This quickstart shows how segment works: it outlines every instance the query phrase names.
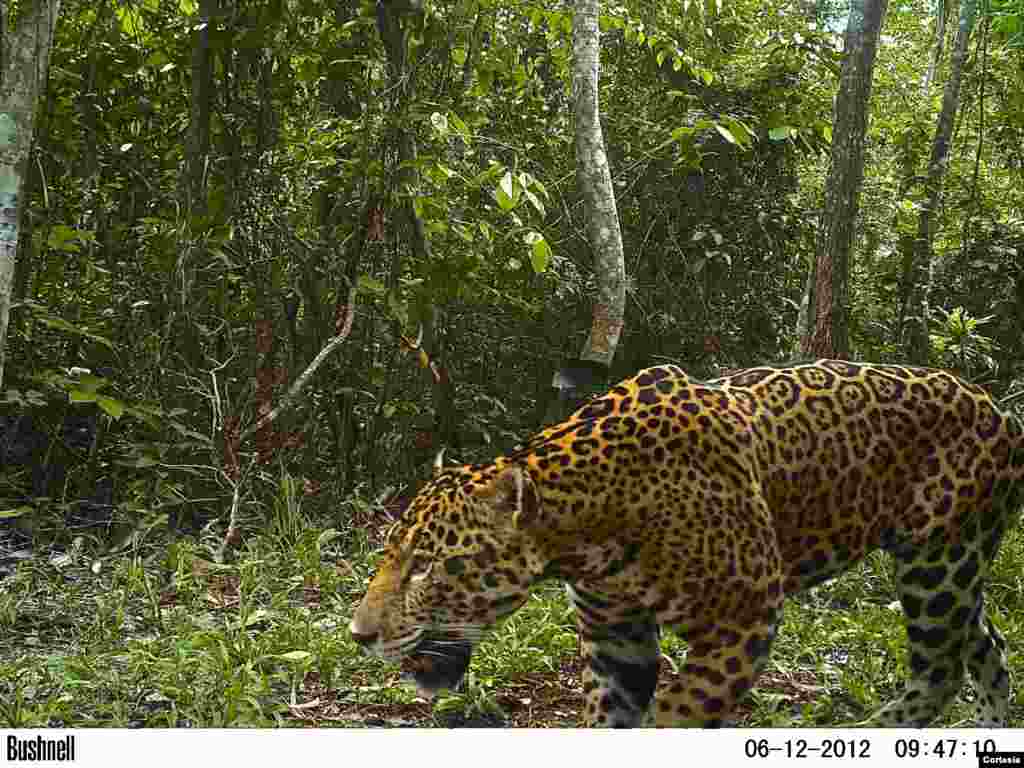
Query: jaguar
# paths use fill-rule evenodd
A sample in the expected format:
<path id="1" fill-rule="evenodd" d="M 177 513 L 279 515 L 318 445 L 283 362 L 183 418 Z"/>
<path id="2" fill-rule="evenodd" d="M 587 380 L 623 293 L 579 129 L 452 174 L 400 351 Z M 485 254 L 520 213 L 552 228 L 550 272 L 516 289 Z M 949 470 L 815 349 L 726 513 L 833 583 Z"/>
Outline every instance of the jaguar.
<path id="1" fill-rule="evenodd" d="M 858 725 L 925 727 L 945 712 L 968 674 L 974 685 L 973 717 L 979 727 L 1004 726 L 1010 713 L 1010 683 L 1004 639 L 985 611 L 983 588 L 1005 531 L 1016 520 L 1024 463 L 1021 423 L 982 389 L 945 371 L 894 365 L 822 360 L 783 367 L 755 367 L 702 383 L 672 364 L 646 368 L 492 463 L 446 468 L 440 466 L 387 533 L 378 567 L 348 625 L 353 640 L 370 652 L 401 664 L 425 695 L 458 685 L 485 630 L 526 603 L 532 586 L 545 579 L 563 580 L 575 611 L 583 663 L 584 723 L 597 727 L 723 726 L 763 669 L 781 619 L 784 598 L 833 578 L 879 548 L 892 555 L 894 580 L 906 627 L 909 679 L 894 699 Z M 681 673 L 656 693 L 662 630 L 673 630 L 688 642 Z"/>

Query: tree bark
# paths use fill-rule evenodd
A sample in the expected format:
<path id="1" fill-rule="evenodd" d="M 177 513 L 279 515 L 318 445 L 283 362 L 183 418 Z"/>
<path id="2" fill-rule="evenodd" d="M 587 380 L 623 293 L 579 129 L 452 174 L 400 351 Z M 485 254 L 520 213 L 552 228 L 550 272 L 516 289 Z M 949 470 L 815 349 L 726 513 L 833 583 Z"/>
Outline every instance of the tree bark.
<path id="1" fill-rule="evenodd" d="M 926 99 L 939 64 L 942 58 L 946 33 L 946 20 L 948 12 L 948 0 L 939 0 L 936 12 L 936 26 L 935 41 L 929 63 L 922 81 L 922 94 Z"/>
<path id="2" fill-rule="evenodd" d="M 864 163 L 863 145 L 868 123 L 868 109 L 877 44 L 888 0 L 853 0 L 848 21 L 840 83 L 835 105 L 830 173 L 826 183 L 824 206 L 816 244 L 816 261 L 812 294 L 809 298 L 808 324 L 813 323 L 804 336 L 801 350 L 806 356 L 847 358 L 849 354 L 848 321 L 848 278 Z"/>
<path id="3" fill-rule="evenodd" d="M 959 20 L 952 51 L 949 77 L 944 90 L 942 105 L 936 127 L 926 181 L 926 196 L 920 212 L 912 262 L 906 275 L 906 302 L 903 308 L 905 336 L 904 341 L 905 353 L 911 363 L 927 365 L 930 353 L 929 326 L 929 296 L 932 274 L 932 244 L 935 226 L 935 217 L 940 205 L 944 176 L 947 165 L 954 120 L 958 109 L 963 66 L 966 56 L 969 39 L 975 22 L 976 0 L 961 0 Z"/>
<path id="4" fill-rule="evenodd" d="M 612 183 L 599 116 L 599 0 L 577 0 L 573 19 L 574 53 L 573 93 L 574 97 L 576 161 L 578 181 L 583 198 L 588 240 L 594 253 L 594 269 L 597 287 L 591 330 L 582 348 L 579 359 L 600 363 L 609 368 L 614 357 L 623 326 L 625 305 L 625 271 L 621 232 Z"/>
<path id="5" fill-rule="evenodd" d="M 7 329 L 11 303 L 11 293 L 19 235 L 19 224 L 23 206 L 27 204 L 24 193 L 33 134 L 35 109 L 46 82 L 55 27 L 59 14 L 60 0 L 37 0 L 21 8 L 20 19 L 16 29 L 7 29 L 8 9 L 5 3 L 0 11 L 0 32 L 3 36 L 0 78 L 0 386 L 3 382 Z"/>

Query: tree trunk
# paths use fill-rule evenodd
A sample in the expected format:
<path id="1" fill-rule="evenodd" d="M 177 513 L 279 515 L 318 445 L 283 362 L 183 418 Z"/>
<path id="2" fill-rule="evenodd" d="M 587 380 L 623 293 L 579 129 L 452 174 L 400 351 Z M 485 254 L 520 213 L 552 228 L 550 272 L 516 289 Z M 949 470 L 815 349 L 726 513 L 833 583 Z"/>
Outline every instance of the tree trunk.
<path id="1" fill-rule="evenodd" d="M 902 203 L 909 198 L 917 182 L 917 154 L 914 150 L 912 127 L 907 130 L 904 148 L 899 157 L 900 180 L 898 196 L 899 203 L 894 206 L 893 229 L 899 233 L 898 246 L 901 262 L 901 276 L 897 298 L 898 305 L 894 327 L 894 342 L 899 346 L 904 338 L 905 317 L 913 279 L 913 265 L 915 261 L 915 236 L 900 226 Z M 936 13 L 937 17 L 935 38 L 928 67 L 922 80 L 921 91 L 922 102 L 926 104 L 930 101 L 930 92 L 935 73 L 940 65 L 945 47 L 946 21 L 949 11 L 949 3 L 945 0 L 940 0 Z"/>
<path id="2" fill-rule="evenodd" d="M 906 298 L 903 315 L 906 320 L 904 345 L 906 354 L 910 362 L 921 365 L 927 365 L 930 351 L 929 332 L 929 297 L 932 269 L 932 244 L 935 216 L 939 208 L 954 120 L 958 108 L 963 65 L 966 58 L 968 44 L 975 20 L 976 0 L 961 0 L 959 19 L 951 57 L 950 74 L 944 90 L 942 106 L 938 118 L 926 180 L 926 196 L 919 215 L 918 229 L 913 251 L 913 259 L 905 276 Z"/>
<path id="3" fill-rule="evenodd" d="M 803 336 L 802 350 L 806 356 L 847 358 L 849 354 L 847 293 L 851 254 L 863 172 L 863 147 L 868 121 L 868 108 L 877 43 L 888 0 L 852 0 L 845 40 L 845 52 L 835 106 L 830 174 L 826 183 L 824 206 L 816 244 L 816 263 L 812 293 L 809 300 L 808 324 L 814 323 Z"/>
<path id="4" fill-rule="evenodd" d="M 23 198 L 33 134 L 35 109 L 46 82 L 54 31 L 59 13 L 60 0 L 37 0 L 22 7 L 17 29 L 7 29 L 8 11 L 5 3 L 0 11 L 0 33 L 3 37 L 0 61 L 0 176 L 0 386 L 3 381 L 7 330 L 11 301 L 11 291 L 18 245 L 20 216 L 27 201 Z"/>
<path id="5" fill-rule="evenodd" d="M 187 161 L 187 211 L 193 215 L 200 215 L 206 211 L 206 172 L 210 146 L 210 124 L 212 89 L 212 69 L 209 36 L 209 26 L 215 12 L 215 0 L 200 0 L 198 22 L 193 43 L 191 69 L 192 86 Z"/>
<path id="6" fill-rule="evenodd" d="M 578 181 L 583 198 L 588 240 L 594 253 L 594 269 L 598 290 L 593 312 L 592 326 L 579 357 L 609 367 L 614 357 L 623 326 L 625 305 L 625 273 L 622 240 L 615 199 L 599 116 L 599 0 L 578 0 L 575 5 L 573 26 L 574 42 L 574 95 L 576 160 Z"/>
<path id="7" fill-rule="evenodd" d="M 433 440 L 430 448 L 424 449 L 424 455 L 432 454 L 437 446 L 459 449 L 459 415 L 455 408 L 455 388 L 449 376 L 443 342 L 444 327 L 442 306 L 422 307 L 420 319 L 423 349 L 430 350 L 430 357 L 436 365 L 432 381 L 434 409 Z M 403 109 L 415 101 L 415 70 L 407 66 L 407 29 L 422 12 L 422 2 L 388 3 L 378 5 L 378 28 L 387 53 L 391 84 L 389 90 L 395 94 L 394 115 L 404 115 Z M 429 264 L 432 260 L 432 245 L 423 220 L 416 211 L 414 203 L 420 187 L 420 177 L 416 164 L 418 153 L 415 130 L 409 120 L 401 118 L 396 127 L 396 139 L 400 169 L 397 180 L 401 197 L 401 210 L 412 253 L 418 263 Z M 394 248 L 388 288 L 395 289 L 402 271 L 402 249 Z"/>
<path id="8" fill-rule="evenodd" d="M 168 282 L 171 287 L 166 293 L 169 303 L 167 332 L 174 348 L 191 371 L 201 370 L 205 362 L 203 351 L 204 343 L 193 316 L 197 309 L 193 288 L 203 256 L 199 218 L 207 213 L 207 195 L 210 164 L 210 139 L 211 105 L 213 98 L 213 70 L 210 43 L 210 25 L 216 22 L 217 0 L 199 0 L 197 21 L 192 38 L 190 112 L 185 152 L 184 174 L 179 181 L 182 208 L 189 225 L 185 230 L 179 257 Z"/>
<path id="9" fill-rule="evenodd" d="M 946 20 L 948 13 L 948 0 L 939 0 L 936 12 L 936 26 L 935 41 L 928 67 L 922 80 L 922 94 L 926 99 L 937 69 L 943 55 L 946 30 Z"/>
<path id="10" fill-rule="evenodd" d="M 599 101 L 600 32 L 598 23 L 600 0 L 576 0 L 573 19 L 574 55 L 573 86 L 577 180 L 583 200 L 587 239 L 594 254 L 594 271 L 597 287 L 590 331 L 577 358 L 566 361 L 552 379 L 552 396 L 544 410 L 544 423 L 552 423 L 565 417 L 584 397 L 602 390 L 606 385 L 623 326 L 625 305 L 625 270 L 620 226 L 600 120 Z"/>

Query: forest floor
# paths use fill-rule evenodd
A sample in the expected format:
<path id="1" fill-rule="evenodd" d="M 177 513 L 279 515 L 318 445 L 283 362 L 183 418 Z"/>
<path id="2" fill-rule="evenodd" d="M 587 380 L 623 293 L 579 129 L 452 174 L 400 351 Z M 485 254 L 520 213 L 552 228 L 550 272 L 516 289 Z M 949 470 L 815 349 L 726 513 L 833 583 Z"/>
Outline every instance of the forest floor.
<path id="1" fill-rule="evenodd" d="M 341 529 L 302 519 L 273 522 L 264 535 L 248 537 L 225 565 L 213 561 L 218 542 L 213 533 L 172 540 L 151 531 L 134 537 L 118 552 L 104 552 L 94 536 L 78 536 L 65 548 L 16 548 L 11 537 L 0 538 L 0 727 L 271 727 L 575 727 L 579 722 L 583 698 L 573 616 L 558 583 L 541 586 L 526 605 L 478 645 L 463 693 L 444 693 L 428 703 L 402 682 L 397 667 L 365 656 L 348 636 L 347 623 L 372 571 L 382 525 L 367 521 Z M 855 723 L 897 692 L 906 674 L 904 630 L 891 583 L 891 563 L 877 553 L 844 577 L 790 600 L 767 670 L 736 716 L 735 725 L 789 727 L 840 726 Z M 1018 529 L 1007 538 L 988 591 L 988 605 L 1007 637 L 1016 688 L 1024 687 L 1024 576 L 1017 565 L 1024 560 L 1024 532 Z M 965 726 L 971 689 L 967 687 L 943 724 Z M 678 668 L 685 657 L 686 643 L 666 633 L 662 649 Z M 661 685 L 670 684 L 677 673 L 663 660 Z M 1012 723 L 1024 726 L 1024 704 L 1015 706 Z"/>

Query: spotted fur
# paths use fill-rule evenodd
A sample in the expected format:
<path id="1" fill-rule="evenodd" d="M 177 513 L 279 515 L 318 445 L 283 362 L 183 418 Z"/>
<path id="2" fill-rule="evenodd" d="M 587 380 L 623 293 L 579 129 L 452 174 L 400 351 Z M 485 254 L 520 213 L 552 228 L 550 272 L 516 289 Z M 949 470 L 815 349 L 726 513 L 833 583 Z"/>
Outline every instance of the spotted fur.
<path id="1" fill-rule="evenodd" d="M 976 689 L 976 725 L 1005 726 L 1009 707 L 1009 679 L 1003 639 L 984 611 L 983 585 L 1004 533 L 1016 515 L 1024 466 L 1024 441 L 1018 419 L 999 410 L 985 391 L 943 371 L 825 360 L 782 368 L 756 367 L 710 382 L 695 381 L 675 365 L 645 369 L 533 438 L 523 448 L 492 463 L 442 470 L 423 488 L 390 532 L 379 568 L 350 624 L 352 637 L 373 653 L 404 662 L 426 693 L 457 684 L 468 666 L 472 647 L 486 628 L 524 603 L 533 584 L 550 577 L 566 581 L 582 639 L 586 723 L 597 726 L 719 725 L 756 681 L 779 625 L 784 597 L 833 578 L 879 547 L 894 555 L 896 588 L 905 613 L 911 677 L 902 693 L 868 721 L 875 726 L 927 726 L 946 709 L 969 672 Z M 655 699 L 661 627 L 685 636 L 689 649 L 681 675 Z"/>

